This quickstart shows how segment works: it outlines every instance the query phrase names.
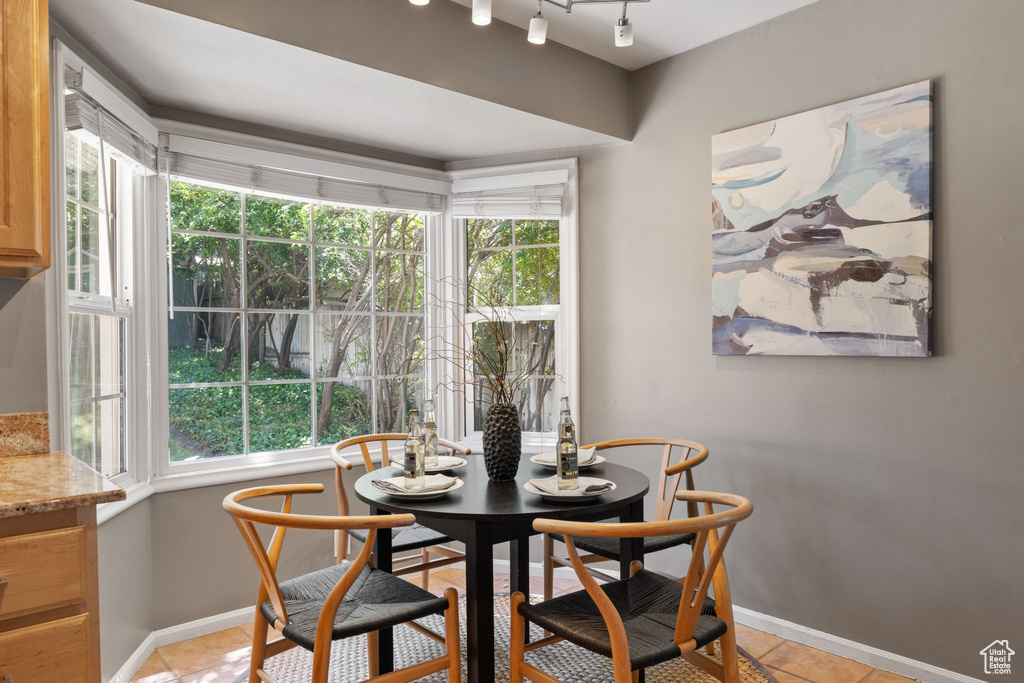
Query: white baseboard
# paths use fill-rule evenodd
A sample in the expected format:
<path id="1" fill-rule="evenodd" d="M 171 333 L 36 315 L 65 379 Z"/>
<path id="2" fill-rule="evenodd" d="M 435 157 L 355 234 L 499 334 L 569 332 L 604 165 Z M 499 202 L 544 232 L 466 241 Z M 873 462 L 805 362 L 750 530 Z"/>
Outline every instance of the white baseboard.
<path id="1" fill-rule="evenodd" d="M 766 632 L 858 662 L 926 683 L 985 683 L 979 679 L 974 678 L 800 625 L 734 605 L 734 615 L 737 623 Z M 240 609 L 152 632 L 111 679 L 105 683 L 128 683 L 133 675 L 156 648 L 248 623 L 253 618 L 253 607 Z M 575 570 L 566 567 L 555 567 L 554 574 L 555 578 L 576 579 Z M 494 559 L 493 564 L 495 570 L 507 573 L 511 564 L 508 560 Z M 530 563 L 531 576 L 543 576 L 543 566 L 539 563 Z M 451 567 L 464 568 L 464 563 L 455 563 Z"/>
<path id="2" fill-rule="evenodd" d="M 156 648 L 209 634 L 251 622 L 253 618 L 253 606 L 204 618 L 152 632 L 140 645 L 107 683 L 128 683 L 145 661 Z"/>
<path id="3" fill-rule="evenodd" d="M 734 606 L 734 618 L 737 623 L 760 630 L 861 663 L 927 683 L 984 683 L 981 680 L 869 646 L 738 606 Z"/>

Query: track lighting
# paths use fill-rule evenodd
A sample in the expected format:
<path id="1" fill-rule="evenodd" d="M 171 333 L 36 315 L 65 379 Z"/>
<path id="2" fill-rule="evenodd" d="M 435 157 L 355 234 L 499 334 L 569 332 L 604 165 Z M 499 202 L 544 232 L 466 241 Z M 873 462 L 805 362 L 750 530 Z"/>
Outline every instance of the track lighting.
<path id="1" fill-rule="evenodd" d="M 548 21 L 542 17 L 542 0 L 538 0 L 538 5 L 537 12 L 530 22 L 528 37 L 529 42 L 535 44 L 545 44 L 548 26 Z"/>
<path id="2" fill-rule="evenodd" d="M 596 5 L 609 4 L 621 1 L 623 6 L 622 15 L 614 26 L 614 38 L 616 47 L 625 47 L 633 45 L 633 27 L 626 15 L 629 3 L 636 2 L 648 2 L 652 0 L 538 0 L 536 13 L 529 22 L 528 41 L 535 44 L 545 44 L 547 35 L 548 23 L 542 13 L 543 3 L 547 2 L 563 10 L 567 13 L 571 13 L 574 6 L 579 5 Z M 492 15 L 492 0 L 472 0 L 472 20 L 475 25 L 486 25 L 491 23 Z M 428 4 L 429 0 L 410 0 L 413 4 L 424 5 Z"/>
<path id="3" fill-rule="evenodd" d="M 627 47 L 633 45 L 633 28 L 628 18 L 621 18 L 614 28 L 615 32 L 615 43 L 616 47 Z"/>
<path id="4" fill-rule="evenodd" d="M 472 5 L 472 20 L 475 25 L 488 25 L 491 21 L 491 0 L 473 0 Z"/>

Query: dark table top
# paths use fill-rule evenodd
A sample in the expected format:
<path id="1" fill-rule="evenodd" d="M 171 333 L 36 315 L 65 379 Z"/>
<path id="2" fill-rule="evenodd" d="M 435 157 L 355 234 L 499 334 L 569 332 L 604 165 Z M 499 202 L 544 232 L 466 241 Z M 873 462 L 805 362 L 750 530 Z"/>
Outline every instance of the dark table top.
<path id="1" fill-rule="evenodd" d="M 523 456 L 516 480 L 509 482 L 493 482 L 487 476 L 482 455 L 467 456 L 468 466 L 448 473 L 463 479 L 465 483 L 462 487 L 439 498 L 424 500 L 394 497 L 379 491 L 370 484 L 371 479 L 401 476 L 401 470 L 395 467 L 379 468 L 360 477 L 355 484 L 355 491 L 358 498 L 373 507 L 393 513 L 412 513 L 420 517 L 443 519 L 485 521 L 490 522 L 530 520 L 546 516 L 562 518 L 583 514 L 592 519 L 594 515 L 605 510 L 613 511 L 644 496 L 650 488 L 649 478 L 633 469 L 607 462 L 581 471 L 581 476 L 605 478 L 616 483 L 616 490 L 586 501 L 549 502 L 524 490 L 523 485 L 530 479 L 551 476 L 555 471 L 530 462 L 528 454 Z"/>

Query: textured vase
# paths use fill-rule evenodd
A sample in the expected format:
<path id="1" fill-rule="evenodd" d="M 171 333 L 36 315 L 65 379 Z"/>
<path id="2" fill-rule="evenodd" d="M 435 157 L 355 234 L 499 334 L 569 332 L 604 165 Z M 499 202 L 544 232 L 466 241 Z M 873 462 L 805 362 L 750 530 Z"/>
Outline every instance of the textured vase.
<path id="1" fill-rule="evenodd" d="M 490 479 L 496 481 L 510 481 L 515 479 L 520 462 L 522 441 L 518 410 L 514 405 L 494 405 L 489 408 L 485 419 L 483 437 L 483 451 L 485 466 Z"/>

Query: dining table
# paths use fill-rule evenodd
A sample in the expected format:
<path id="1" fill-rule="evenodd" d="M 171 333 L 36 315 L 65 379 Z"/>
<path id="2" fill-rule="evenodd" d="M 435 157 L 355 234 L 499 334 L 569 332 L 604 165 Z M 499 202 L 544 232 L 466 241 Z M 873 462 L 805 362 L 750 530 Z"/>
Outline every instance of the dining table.
<path id="1" fill-rule="evenodd" d="M 553 470 L 531 462 L 528 455 L 523 456 L 514 481 L 494 481 L 489 478 L 482 456 L 469 455 L 465 465 L 448 473 L 463 480 L 461 487 L 434 498 L 397 497 L 379 490 L 371 481 L 401 476 L 401 470 L 393 466 L 378 468 L 360 477 L 354 484 L 356 496 L 370 507 L 371 514 L 414 514 L 418 523 L 464 544 L 466 552 L 466 645 L 468 682 L 489 683 L 495 679 L 494 604 L 494 545 L 510 543 L 510 589 L 530 595 L 529 538 L 536 533 L 532 523 L 539 518 L 567 519 L 579 521 L 616 520 L 626 522 L 643 521 L 643 499 L 651 484 L 645 474 L 625 466 L 604 461 L 581 471 L 581 476 L 602 478 L 616 483 L 615 489 L 592 498 L 552 501 L 525 490 L 524 485 L 531 479 L 552 476 Z M 643 559 L 643 538 L 621 540 L 620 576 L 628 579 L 631 561 Z M 391 533 L 382 529 L 376 536 L 374 552 L 377 569 L 392 571 Z M 392 671 L 394 664 L 393 633 L 388 629 L 379 633 L 378 662 L 380 674 Z"/>

